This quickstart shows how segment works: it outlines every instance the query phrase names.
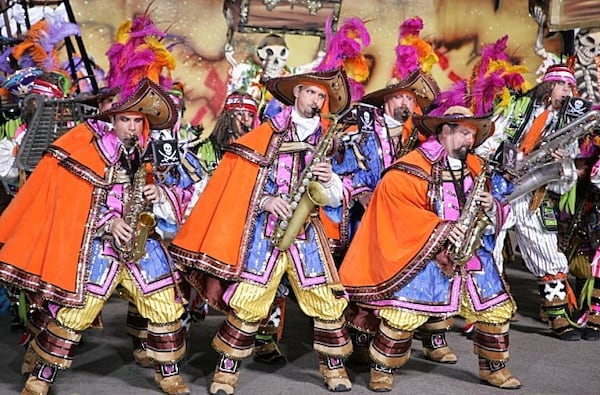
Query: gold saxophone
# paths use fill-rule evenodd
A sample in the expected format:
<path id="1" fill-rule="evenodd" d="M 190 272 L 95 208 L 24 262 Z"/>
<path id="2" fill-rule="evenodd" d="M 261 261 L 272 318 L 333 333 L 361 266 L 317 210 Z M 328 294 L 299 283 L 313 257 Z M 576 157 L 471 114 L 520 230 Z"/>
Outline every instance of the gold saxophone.
<path id="1" fill-rule="evenodd" d="M 324 116 L 332 119 L 332 123 L 329 127 L 316 147 L 311 161 L 304 169 L 295 188 L 290 189 L 287 199 L 293 211 L 292 216 L 288 219 L 280 219 L 271 239 L 272 243 L 280 250 L 285 251 L 290 247 L 305 224 L 309 216 L 316 206 L 324 206 L 328 201 L 328 196 L 326 191 L 322 184 L 315 180 L 312 171 L 314 164 L 324 161 L 331 147 L 335 136 L 345 128 L 346 124 L 338 122 L 343 116 L 336 116 L 332 114 L 324 115 Z"/>
<path id="2" fill-rule="evenodd" d="M 464 236 L 461 242 L 456 244 L 452 243 L 448 248 L 448 252 L 453 262 L 461 265 L 467 262 L 472 256 L 480 245 L 480 242 L 483 232 L 487 226 L 491 224 L 476 198 L 485 188 L 487 180 L 487 166 L 483 166 L 481 173 L 476 178 L 469 196 L 458 220 L 456 226 L 460 226 L 466 229 Z"/>
<path id="3" fill-rule="evenodd" d="M 418 132 L 416 128 L 413 128 L 407 140 L 398 151 L 397 154 L 396 159 L 402 157 L 411 151 L 416 147 L 419 140 L 418 139 Z"/>
<path id="4" fill-rule="evenodd" d="M 128 194 L 128 198 L 125 202 L 123 213 L 123 220 L 135 231 L 130 240 L 122 245 L 116 242 L 113 243 L 116 250 L 120 258 L 124 262 L 136 262 L 146 254 L 146 241 L 157 223 L 157 219 L 150 209 L 148 204 L 143 194 L 143 189 L 147 182 L 147 175 L 145 167 L 141 164 L 135 174 L 130 190 Z"/>

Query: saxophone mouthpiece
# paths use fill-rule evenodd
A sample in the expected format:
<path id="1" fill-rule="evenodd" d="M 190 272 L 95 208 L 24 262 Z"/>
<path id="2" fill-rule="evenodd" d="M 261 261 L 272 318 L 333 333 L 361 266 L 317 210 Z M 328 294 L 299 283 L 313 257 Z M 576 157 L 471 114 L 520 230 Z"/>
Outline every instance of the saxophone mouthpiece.
<path id="1" fill-rule="evenodd" d="M 135 135 L 134 135 L 125 139 L 125 140 L 123 143 L 127 149 L 130 149 L 134 147 L 138 141 L 138 137 Z"/>
<path id="2" fill-rule="evenodd" d="M 320 108 L 316 107 L 312 107 L 311 109 L 312 113 L 312 117 L 314 117 L 320 114 Z"/>
<path id="3" fill-rule="evenodd" d="M 393 118 L 397 120 L 397 121 L 401 123 L 405 123 L 408 118 L 409 118 L 411 114 L 409 109 L 406 107 L 402 106 L 395 109 L 393 114 Z"/>

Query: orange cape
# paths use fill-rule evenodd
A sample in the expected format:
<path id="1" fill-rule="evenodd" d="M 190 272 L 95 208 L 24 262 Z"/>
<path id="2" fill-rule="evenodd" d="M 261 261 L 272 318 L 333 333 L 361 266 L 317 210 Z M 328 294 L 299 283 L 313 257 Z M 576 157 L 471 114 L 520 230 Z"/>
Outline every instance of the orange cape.
<path id="1" fill-rule="evenodd" d="M 196 204 L 171 244 L 170 249 L 175 259 L 186 266 L 197 268 L 227 280 L 235 280 L 241 268 L 246 231 L 250 229 L 253 211 L 257 209 L 250 203 L 255 199 L 260 199 L 262 190 L 262 178 L 266 172 L 266 166 L 274 158 L 275 150 L 271 149 L 273 136 L 280 136 L 275 133 L 270 123 L 263 123 L 259 127 L 237 139 L 231 146 L 232 152 L 226 152 Z"/>
<path id="2" fill-rule="evenodd" d="M 103 180 L 106 164 L 94 144 L 95 134 L 86 122 L 75 127 L 60 138 L 51 146 L 34 171 L 0 217 L 0 279 L 36 293 L 43 298 L 62 305 L 80 306 L 83 302 L 84 280 L 86 275 L 84 246 L 84 239 L 96 230 L 86 228 L 92 207 L 94 185 L 89 180 L 93 178 L 97 184 Z"/>
<path id="3" fill-rule="evenodd" d="M 424 155 L 420 149 L 416 149 L 394 163 L 385 174 L 375 189 L 373 196 L 339 270 L 341 280 L 352 300 L 366 302 L 389 297 L 409 281 L 443 248 L 453 224 L 438 217 L 428 198 L 434 189 L 432 174 L 433 164 Z M 467 158 L 467 166 L 473 174 L 478 174 L 481 169 L 481 163 L 477 157 L 470 154 Z"/>

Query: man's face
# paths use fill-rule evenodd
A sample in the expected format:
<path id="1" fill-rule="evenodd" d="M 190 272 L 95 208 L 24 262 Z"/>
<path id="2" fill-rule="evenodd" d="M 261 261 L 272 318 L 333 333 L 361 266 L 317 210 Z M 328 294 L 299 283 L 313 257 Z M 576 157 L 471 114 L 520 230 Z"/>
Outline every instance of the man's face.
<path id="1" fill-rule="evenodd" d="M 413 93 L 409 91 L 398 91 L 385 97 L 384 111 L 389 116 L 400 122 L 404 122 L 414 111 L 416 101 Z"/>
<path id="2" fill-rule="evenodd" d="M 295 109 L 300 115 L 306 118 L 312 118 L 320 111 L 327 97 L 327 92 L 321 88 L 313 85 L 298 85 L 294 88 L 295 102 Z"/>
<path id="3" fill-rule="evenodd" d="M 143 130 L 145 116 L 139 113 L 127 112 L 125 113 L 120 113 L 115 115 L 113 121 L 114 131 L 117 137 L 125 147 L 130 148 L 134 146 L 138 142 Z"/>
<path id="4" fill-rule="evenodd" d="M 552 107 L 556 109 L 560 109 L 565 98 L 573 96 L 573 92 L 574 86 L 570 83 L 566 81 L 556 81 L 551 93 L 551 99 Z"/>
<path id="5" fill-rule="evenodd" d="M 255 113 L 251 111 L 243 109 L 239 109 L 234 111 L 235 118 L 241 132 L 246 133 L 252 129 L 254 123 Z"/>
<path id="6" fill-rule="evenodd" d="M 475 141 L 477 131 L 476 127 L 467 123 L 459 123 L 455 124 L 449 124 L 443 125 L 441 133 L 439 135 L 439 141 L 446 150 L 449 157 L 461 160 L 465 160 L 468 152 L 470 151 Z"/>

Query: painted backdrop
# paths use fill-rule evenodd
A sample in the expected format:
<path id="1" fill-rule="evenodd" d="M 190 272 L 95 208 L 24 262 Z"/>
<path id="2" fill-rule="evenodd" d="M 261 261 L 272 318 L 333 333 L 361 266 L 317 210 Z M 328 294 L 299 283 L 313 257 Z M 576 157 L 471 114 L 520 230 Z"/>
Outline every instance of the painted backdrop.
<path id="1" fill-rule="evenodd" d="M 366 21 L 372 41 L 366 52 L 374 57 L 375 64 L 371 78 L 366 87 L 367 92 L 382 88 L 390 77 L 395 54 L 399 26 L 406 17 L 420 16 L 425 24 L 421 36 L 443 51 L 444 59 L 431 71 L 443 89 L 448 86 L 453 78 L 467 76 L 483 44 L 494 42 L 505 34 L 509 34 L 508 51 L 518 62 L 528 67 L 527 79 L 534 83 L 536 70 L 541 61 L 533 50 L 538 26 L 528 11 L 528 2 L 524 0 L 363 0 L 342 0 L 340 19 L 356 16 Z M 186 121 L 195 125 L 202 124 L 209 130 L 224 103 L 230 67 L 224 56 L 224 49 L 227 39 L 227 26 L 223 12 L 223 2 L 218 0 L 155 0 L 150 4 L 153 18 L 158 25 L 169 32 L 177 64 L 173 77 L 184 83 L 187 104 Z M 142 0 L 72 0 L 71 4 L 77 21 L 82 28 L 82 35 L 87 51 L 101 67 L 106 68 L 108 64 L 105 54 L 120 23 L 147 8 L 150 2 Z M 318 37 L 286 34 L 285 39 L 290 50 L 288 65 L 292 67 L 307 63 L 315 57 L 320 43 Z M 253 54 L 256 46 L 265 34 L 236 32 L 233 37 L 236 60 L 243 61 Z M 550 50 L 554 44 L 552 38 L 544 45 Z"/>

